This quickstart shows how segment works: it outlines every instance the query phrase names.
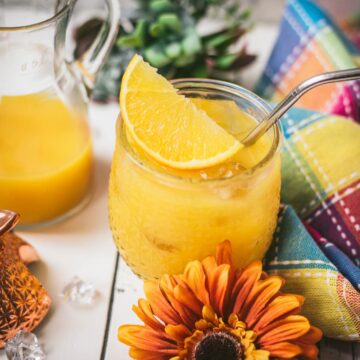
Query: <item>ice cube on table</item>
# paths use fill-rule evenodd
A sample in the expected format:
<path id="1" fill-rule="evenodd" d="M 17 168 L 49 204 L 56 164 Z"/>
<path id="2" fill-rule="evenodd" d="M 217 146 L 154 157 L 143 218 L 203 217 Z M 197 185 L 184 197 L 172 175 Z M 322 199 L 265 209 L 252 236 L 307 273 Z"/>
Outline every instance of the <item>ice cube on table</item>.
<path id="1" fill-rule="evenodd" d="M 83 281 L 79 277 L 75 276 L 64 288 L 61 294 L 63 298 L 71 303 L 82 306 L 86 306 L 93 305 L 98 297 L 99 297 L 99 293 L 91 283 Z"/>
<path id="2" fill-rule="evenodd" d="M 45 355 L 41 348 L 41 347 L 35 334 L 21 330 L 13 338 L 8 341 L 5 346 L 5 352 L 9 360 L 45 360 Z"/>

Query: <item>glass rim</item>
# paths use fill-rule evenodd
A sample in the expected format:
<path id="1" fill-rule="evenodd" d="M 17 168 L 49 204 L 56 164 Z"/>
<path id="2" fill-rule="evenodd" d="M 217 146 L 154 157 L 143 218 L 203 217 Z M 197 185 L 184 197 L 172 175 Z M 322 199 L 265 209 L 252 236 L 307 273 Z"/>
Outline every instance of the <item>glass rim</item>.
<path id="1" fill-rule="evenodd" d="M 0 32 L 12 32 L 26 30 L 35 30 L 43 28 L 54 22 L 59 19 L 70 9 L 73 4 L 75 0 L 67 0 L 63 6 L 56 13 L 50 17 L 46 19 L 32 24 L 15 26 L 5 27 L 0 26 Z"/>
<path id="2" fill-rule="evenodd" d="M 265 167 L 273 158 L 278 151 L 280 147 L 282 135 L 282 131 L 280 123 L 274 124 L 268 131 L 273 131 L 273 137 L 271 146 L 268 153 L 259 163 L 252 167 L 228 177 L 208 178 L 194 178 L 168 173 L 165 168 L 155 166 L 150 163 L 144 163 L 143 158 L 136 153 L 126 136 L 125 125 L 120 113 L 118 114 L 116 130 L 121 142 L 124 147 L 126 154 L 131 160 L 131 161 L 144 170 L 156 176 L 175 181 L 194 183 L 211 183 L 227 181 L 242 177 L 250 177 L 259 169 Z M 244 98 L 250 101 L 255 106 L 263 111 L 264 116 L 271 112 L 271 107 L 267 102 L 253 92 L 233 83 L 225 81 L 203 78 L 181 78 L 170 81 L 179 90 L 189 89 L 194 88 L 194 84 L 199 87 L 226 92 L 236 96 Z"/>

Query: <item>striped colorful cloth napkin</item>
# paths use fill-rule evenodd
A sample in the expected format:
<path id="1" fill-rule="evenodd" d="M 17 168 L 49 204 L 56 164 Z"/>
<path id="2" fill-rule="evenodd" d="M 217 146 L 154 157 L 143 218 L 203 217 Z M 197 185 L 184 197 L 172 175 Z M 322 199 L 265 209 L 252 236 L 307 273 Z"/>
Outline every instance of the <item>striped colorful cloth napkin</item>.
<path id="1" fill-rule="evenodd" d="M 313 90 L 299 102 L 300 106 L 322 112 L 316 112 L 302 108 L 293 109 L 281 119 L 284 132 L 282 201 L 284 205 L 279 216 L 279 223 L 272 246 L 267 255 L 266 264 L 268 272 L 281 274 L 287 281 L 287 290 L 306 295 L 305 312 L 313 323 L 321 328 L 326 336 L 347 340 L 360 340 L 360 125 L 360 81 L 332 84 Z M 317 73 L 356 66 L 351 54 L 356 50 L 343 36 L 322 10 L 312 2 L 305 0 L 289 0 L 285 9 L 279 36 L 257 90 L 260 95 L 274 101 L 278 101 L 299 82 Z"/>
<path id="2" fill-rule="evenodd" d="M 289 0 L 284 12 L 279 35 L 266 68 L 257 88 L 257 92 L 266 98 L 275 101 L 279 100 L 301 81 L 311 76 L 322 72 L 357 67 L 355 56 L 359 54 L 357 49 L 339 30 L 331 19 L 313 2 L 306 0 Z M 298 106 L 329 113 L 341 115 L 360 121 L 360 81 L 345 83 L 340 83 L 324 85 L 321 89 L 314 89 L 299 100 Z"/>

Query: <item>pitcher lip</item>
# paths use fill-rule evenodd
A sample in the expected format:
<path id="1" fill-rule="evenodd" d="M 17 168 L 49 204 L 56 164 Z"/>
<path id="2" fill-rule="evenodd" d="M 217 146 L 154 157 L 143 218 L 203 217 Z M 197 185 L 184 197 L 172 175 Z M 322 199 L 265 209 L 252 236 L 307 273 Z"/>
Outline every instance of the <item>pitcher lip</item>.
<path id="1" fill-rule="evenodd" d="M 67 1 L 61 9 L 52 16 L 51 17 L 36 23 L 25 25 L 6 27 L 4 27 L 0 26 L 0 32 L 7 32 L 25 30 L 34 30 L 39 29 L 45 27 L 50 24 L 59 19 L 64 15 L 75 2 L 77 0 L 67 0 Z"/>
<path id="2" fill-rule="evenodd" d="M 264 100 L 253 92 L 233 83 L 225 81 L 205 78 L 181 78 L 171 80 L 171 82 L 178 90 L 182 90 L 181 85 L 186 89 L 188 84 L 193 84 L 223 88 L 234 92 L 236 96 L 250 97 L 264 113 L 264 115 L 268 114 L 271 110 L 271 106 Z M 257 170 L 262 168 L 272 160 L 281 147 L 282 137 L 282 128 L 280 123 L 276 123 L 267 131 L 273 131 L 274 136 L 271 147 L 266 155 L 259 163 L 244 171 L 229 177 L 198 179 L 197 182 L 204 183 L 213 183 L 226 182 L 236 178 L 252 176 Z M 127 156 L 137 165 L 148 172 L 170 180 L 177 180 L 182 181 L 187 180 L 191 182 L 193 180 L 181 176 L 168 173 L 166 170 L 144 163 L 143 161 L 128 142 L 125 132 L 125 126 L 120 113 L 117 120 L 117 136 L 120 136 L 121 142 L 125 149 Z"/>

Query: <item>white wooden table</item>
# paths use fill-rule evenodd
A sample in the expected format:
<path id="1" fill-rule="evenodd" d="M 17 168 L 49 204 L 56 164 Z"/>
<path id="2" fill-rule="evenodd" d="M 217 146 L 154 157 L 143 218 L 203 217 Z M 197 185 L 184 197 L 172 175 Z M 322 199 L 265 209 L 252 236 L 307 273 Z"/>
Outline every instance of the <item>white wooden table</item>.
<path id="1" fill-rule="evenodd" d="M 83 211 L 67 221 L 47 228 L 21 233 L 24 238 L 34 245 L 43 260 L 31 266 L 32 270 L 39 278 L 49 292 L 53 300 L 53 306 L 48 316 L 35 332 L 42 344 L 48 360 L 128 360 L 127 348 L 117 341 L 117 329 L 120 324 L 138 322 L 130 308 L 142 294 L 142 282 L 133 275 L 119 258 L 112 240 L 107 218 L 107 184 L 115 138 L 115 121 L 118 111 L 117 104 L 103 106 L 91 105 L 90 116 L 94 137 L 95 159 L 95 172 L 92 199 Z M 63 300 L 59 295 L 64 286 L 76 275 L 84 280 L 92 282 L 101 293 L 101 297 L 92 308 L 77 308 Z M 270 50 L 276 34 L 276 28 L 264 24 L 251 35 L 257 41 L 250 41 L 254 51 L 261 55 L 257 63 L 245 73 L 243 83 L 250 86 L 263 66 Z M 347 360 L 360 359 L 360 349 L 352 344 L 327 341 L 322 347 L 322 359 L 342 359 Z M 6 360 L 5 351 L 0 351 L 0 360 Z"/>
<path id="2" fill-rule="evenodd" d="M 49 360 L 69 360 L 128 359 L 127 348 L 117 342 L 116 333 L 118 324 L 136 320 L 131 312 L 131 306 L 142 293 L 141 281 L 134 276 L 118 259 L 118 255 L 108 226 L 107 209 L 107 185 L 115 139 L 115 122 L 118 112 L 118 106 L 114 104 L 105 106 L 91 105 L 90 112 L 94 141 L 95 163 L 94 180 L 91 199 L 88 205 L 77 215 L 61 223 L 52 226 L 18 233 L 35 247 L 41 258 L 41 262 L 31 265 L 31 269 L 41 281 L 49 293 L 53 301 L 52 307 L 47 317 L 35 331 Z M 93 307 L 77 307 L 61 298 L 62 289 L 75 275 L 86 281 L 92 282 L 101 295 Z M 0 360 L 6 359 L 4 352 L 0 350 Z M 113 283 L 116 274 L 116 284 Z"/>

